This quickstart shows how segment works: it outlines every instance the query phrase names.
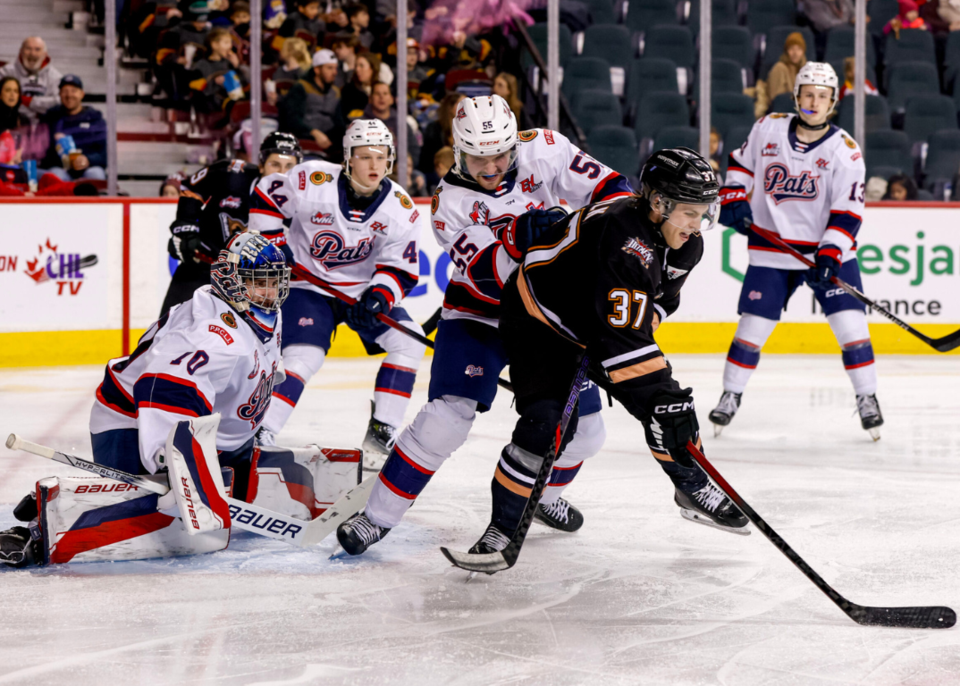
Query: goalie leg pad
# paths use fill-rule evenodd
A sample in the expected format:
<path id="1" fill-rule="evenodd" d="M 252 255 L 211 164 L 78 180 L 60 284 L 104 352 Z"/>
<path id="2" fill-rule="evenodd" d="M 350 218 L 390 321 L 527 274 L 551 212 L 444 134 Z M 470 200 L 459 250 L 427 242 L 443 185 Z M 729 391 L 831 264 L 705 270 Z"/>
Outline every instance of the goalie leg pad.
<path id="1" fill-rule="evenodd" d="M 361 482 L 362 451 L 358 449 L 321 448 L 313 445 L 302 448 L 261 447 L 254 449 L 253 461 L 246 501 L 263 508 L 308 521 L 320 516 L 343 494 Z"/>
<path id="2" fill-rule="evenodd" d="M 188 532 L 196 533 L 230 528 L 230 511 L 225 499 L 225 490 L 218 461 L 216 446 L 216 435 L 219 422 L 219 413 L 209 416 L 178 422 L 171 430 L 166 442 L 165 461 L 168 467 L 171 489 L 181 516 L 187 526 Z"/>
<path id="3" fill-rule="evenodd" d="M 131 485 L 104 478 L 74 477 L 51 477 L 37 481 L 37 497 L 41 538 L 42 564 L 113 560 L 131 560 L 199 554 L 225 549 L 229 542 L 229 529 L 190 535 L 182 520 L 158 511 L 158 496 Z"/>

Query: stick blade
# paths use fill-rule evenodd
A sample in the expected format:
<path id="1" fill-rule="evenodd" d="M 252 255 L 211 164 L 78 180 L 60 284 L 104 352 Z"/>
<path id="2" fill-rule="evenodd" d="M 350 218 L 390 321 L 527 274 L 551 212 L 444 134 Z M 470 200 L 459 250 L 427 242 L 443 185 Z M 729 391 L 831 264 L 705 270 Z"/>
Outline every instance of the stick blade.
<path id="1" fill-rule="evenodd" d="M 956 623 L 956 614 L 954 610 L 945 606 L 897 607 L 868 607 L 856 606 L 848 612 L 849 616 L 860 625 L 923 629 L 929 629 L 952 628 Z"/>
<path id="2" fill-rule="evenodd" d="M 323 514 L 306 524 L 305 530 L 299 543 L 300 547 L 308 547 L 319 543 L 336 530 L 340 524 L 348 519 L 364 508 L 378 476 L 374 474 L 342 496 Z"/>
<path id="3" fill-rule="evenodd" d="M 8 449 L 15 450 L 19 450 L 22 440 L 16 433 L 11 433 L 7 438 L 5 444 Z"/>
<path id="4" fill-rule="evenodd" d="M 948 352 L 960 347 L 960 329 L 958 331 L 935 341 L 933 347 L 940 352 Z"/>
<path id="5" fill-rule="evenodd" d="M 455 566 L 471 572 L 483 572 L 489 574 L 508 569 L 512 566 L 502 552 L 497 552 L 485 554 L 473 554 L 454 551 L 442 546 L 440 549 L 444 556 Z"/>

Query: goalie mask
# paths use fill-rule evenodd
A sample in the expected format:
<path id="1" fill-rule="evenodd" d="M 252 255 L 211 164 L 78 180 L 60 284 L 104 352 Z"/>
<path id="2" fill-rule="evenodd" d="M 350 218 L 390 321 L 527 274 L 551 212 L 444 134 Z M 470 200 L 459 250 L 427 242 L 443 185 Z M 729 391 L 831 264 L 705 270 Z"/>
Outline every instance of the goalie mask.
<path id="1" fill-rule="evenodd" d="M 699 225 L 701 232 L 713 228 L 719 215 L 719 184 L 715 174 L 707 161 L 695 151 L 684 147 L 656 151 L 643 166 L 640 176 L 641 195 L 649 201 L 651 207 L 660 211 L 666 222 L 671 214 L 680 204 L 706 206 Z"/>
<path id="2" fill-rule="evenodd" d="M 508 173 L 516 168 L 518 151 L 518 128 L 516 118 L 506 101 L 498 95 L 464 98 L 459 102 L 453 122 L 454 154 L 455 158 L 454 171 L 459 177 L 473 181 L 477 181 L 468 164 L 468 158 L 488 158 L 492 160 L 497 170 L 491 176 Z"/>
<path id="3" fill-rule="evenodd" d="M 246 231 L 235 235 L 221 252 L 218 260 L 211 268 L 211 283 L 215 294 L 230 305 L 251 327 L 261 340 L 266 341 L 273 335 L 279 310 L 289 293 L 290 270 L 281 251 L 258 233 L 253 231 Z"/>

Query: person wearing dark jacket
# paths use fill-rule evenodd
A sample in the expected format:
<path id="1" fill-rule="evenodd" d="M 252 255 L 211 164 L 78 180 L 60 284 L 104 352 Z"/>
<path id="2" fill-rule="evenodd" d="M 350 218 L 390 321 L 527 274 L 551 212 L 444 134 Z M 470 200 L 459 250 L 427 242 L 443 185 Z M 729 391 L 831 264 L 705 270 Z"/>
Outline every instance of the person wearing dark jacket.
<path id="1" fill-rule="evenodd" d="M 298 81 L 278 103 L 280 130 L 291 133 L 299 139 L 315 141 L 325 155 L 331 158 L 335 157 L 341 146 L 341 140 L 345 127 L 340 107 L 340 90 L 334 84 L 337 74 L 337 60 L 332 51 L 324 49 L 314 53 L 312 60 L 312 73 Z"/>
<path id="2" fill-rule="evenodd" d="M 50 130 L 51 145 L 41 165 L 62 180 L 67 181 L 83 178 L 97 180 L 105 180 L 107 129 L 106 123 L 99 111 L 82 104 L 84 93 L 82 81 L 77 75 L 68 74 L 61 79 L 59 86 L 61 104 L 48 110 L 44 118 Z"/>

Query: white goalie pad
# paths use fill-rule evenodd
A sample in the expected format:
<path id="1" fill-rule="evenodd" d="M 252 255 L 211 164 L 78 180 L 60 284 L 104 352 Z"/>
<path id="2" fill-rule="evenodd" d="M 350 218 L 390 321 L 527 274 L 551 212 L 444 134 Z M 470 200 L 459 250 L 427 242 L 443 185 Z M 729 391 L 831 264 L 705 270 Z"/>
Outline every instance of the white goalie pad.
<path id="1" fill-rule="evenodd" d="M 230 528 L 230 509 L 225 499 L 226 495 L 219 466 L 216 439 L 220 416 L 218 412 L 212 415 L 178 422 L 171 430 L 168 436 L 164 456 L 169 472 L 169 484 L 181 518 L 187 526 L 188 533 L 197 534 Z"/>
<path id="2" fill-rule="evenodd" d="M 191 555 L 217 551 L 227 548 L 231 531 L 227 529 L 190 536 L 181 519 L 158 512 L 158 496 L 133 486 L 110 479 L 85 477 L 51 477 L 37 481 L 37 499 L 42 540 L 42 564 L 113 560 L 130 560 Z M 226 470 L 225 480 L 232 483 L 232 470 Z"/>
<path id="3" fill-rule="evenodd" d="M 323 448 L 313 445 L 302 448 L 261 447 L 254 449 L 247 500 L 255 505 L 290 516 L 309 521 L 319 516 L 343 494 L 360 483 L 363 451 L 359 449 Z"/>

